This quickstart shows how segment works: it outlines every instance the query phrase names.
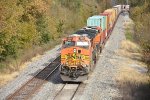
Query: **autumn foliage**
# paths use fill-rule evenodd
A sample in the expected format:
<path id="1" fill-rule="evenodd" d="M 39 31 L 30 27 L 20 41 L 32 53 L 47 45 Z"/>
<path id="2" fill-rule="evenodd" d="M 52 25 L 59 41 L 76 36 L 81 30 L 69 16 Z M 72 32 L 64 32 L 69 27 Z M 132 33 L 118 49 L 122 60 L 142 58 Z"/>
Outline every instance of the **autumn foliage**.
<path id="1" fill-rule="evenodd" d="M 0 69 L 3 70 L 1 69 L 8 67 L 12 62 L 13 66 L 18 66 L 23 62 L 30 59 L 32 57 L 39 53 L 39 47 L 41 48 L 43 52 L 53 45 L 56 45 L 61 39 L 63 37 L 68 34 L 70 34 L 75 30 L 80 28 L 86 25 L 86 18 L 94 14 L 97 14 L 110 6 L 109 0 L 105 1 L 106 0 L 100 1 L 102 0 L 0 0 L 0 54 Z"/>

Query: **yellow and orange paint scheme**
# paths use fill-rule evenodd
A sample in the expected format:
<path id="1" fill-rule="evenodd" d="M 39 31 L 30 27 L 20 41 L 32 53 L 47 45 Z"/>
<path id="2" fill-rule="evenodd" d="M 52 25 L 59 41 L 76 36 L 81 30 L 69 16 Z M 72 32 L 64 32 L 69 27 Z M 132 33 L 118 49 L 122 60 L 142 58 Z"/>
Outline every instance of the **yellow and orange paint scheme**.
<path id="1" fill-rule="evenodd" d="M 93 69 L 93 63 L 94 63 L 96 59 L 97 46 L 98 44 L 100 48 L 100 43 L 101 43 L 103 39 L 102 38 L 104 37 L 102 33 L 100 28 L 96 28 L 95 30 L 97 30 L 97 33 L 93 34 L 94 36 L 91 38 L 85 35 L 81 35 L 75 34 L 69 36 L 63 39 L 61 51 L 61 67 L 60 69 L 61 77 L 63 80 L 64 81 L 82 81 L 86 79 L 84 77 L 84 79 L 80 77 L 86 76 L 86 78 L 91 69 Z M 86 43 L 89 45 L 87 46 L 78 46 L 77 43 L 80 42 L 82 44 Z M 65 42 L 69 42 L 73 44 L 70 44 L 72 45 L 66 46 Z M 91 32 L 90 34 L 92 34 Z"/>
<path id="2" fill-rule="evenodd" d="M 91 52 L 92 48 L 90 47 L 91 43 L 90 45 L 90 39 L 89 39 L 86 37 L 81 37 L 85 39 L 80 40 L 82 39 L 81 38 L 80 36 L 72 36 L 68 38 L 65 38 L 63 41 L 63 43 L 66 41 L 72 41 L 76 43 L 76 41 L 82 41 L 86 42 L 85 41 L 89 43 L 89 47 L 85 48 L 80 47 L 76 46 L 77 45 L 66 47 L 62 47 L 65 45 L 63 44 L 62 44 L 61 57 L 61 64 L 66 65 L 71 68 L 72 67 L 79 67 L 77 66 L 83 64 L 90 65 L 90 60 Z"/>

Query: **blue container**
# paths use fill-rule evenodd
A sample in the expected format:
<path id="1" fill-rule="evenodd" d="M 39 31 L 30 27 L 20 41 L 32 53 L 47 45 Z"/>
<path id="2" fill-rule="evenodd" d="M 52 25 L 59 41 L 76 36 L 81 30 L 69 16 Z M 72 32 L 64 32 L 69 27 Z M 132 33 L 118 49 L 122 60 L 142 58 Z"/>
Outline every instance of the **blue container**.
<path id="1" fill-rule="evenodd" d="M 90 27 L 101 27 L 103 32 L 106 28 L 106 20 L 107 22 L 106 16 L 96 15 L 95 16 L 89 17 L 87 20 L 87 26 Z"/>

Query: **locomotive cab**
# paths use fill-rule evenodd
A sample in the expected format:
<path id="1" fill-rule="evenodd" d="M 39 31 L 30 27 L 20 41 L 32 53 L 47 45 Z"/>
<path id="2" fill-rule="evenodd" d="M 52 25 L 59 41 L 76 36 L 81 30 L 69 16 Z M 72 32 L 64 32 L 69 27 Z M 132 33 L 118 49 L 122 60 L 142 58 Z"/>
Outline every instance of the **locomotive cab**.
<path id="1" fill-rule="evenodd" d="M 60 75 L 63 81 L 67 81 L 82 82 L 85 80 L 87 80 L 89 72 L 94 69 L 94 66 L 93 66 L 96 62 L 96 55 L 97 55 L 96 51 L 100 49 L 97 48 L 101 46 L 98 46 L 97 44 L 100 39 L 99 34 L 100 36 L 100 28 L 98 31 L 97 27 L 86 27 L 84 28 L 79 30 L 74 33 L 74 34 L 67 37 L 63 39 L 61 53 L 61 60 Z"/>
<path id="2" fill-rule="evenodd" d="M 81 79 L 81 76 L 84 76 L 88 74 L 90 69 L 90 50 L 89 52 L 91 46 L 90 39 L 85 35 L 80 35 L 74 34 L 64 39 L 62 43 L 61 56 L 61 64 L 60 71 L 61 77 L 63 80 L 64 81 L 71 81 L 75 80 L 76 81 L 80 81 L 80 80 L 82 81 L 87 79 L 87 77 L 85 77 Z"/>

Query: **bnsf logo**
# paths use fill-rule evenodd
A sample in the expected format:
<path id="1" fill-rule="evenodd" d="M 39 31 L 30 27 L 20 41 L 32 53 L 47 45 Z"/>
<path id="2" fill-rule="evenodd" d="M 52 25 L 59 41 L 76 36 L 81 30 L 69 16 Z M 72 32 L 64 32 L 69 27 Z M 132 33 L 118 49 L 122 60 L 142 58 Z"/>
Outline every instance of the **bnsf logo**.
<path id="1" fill-rule="evenodd" d="M 63 55 L 62 54 L 61 59 L 71 60 L 70 59 L 74 60 L 79 59 L 83 60 L 88 59 L 89 59 L 89 56 L 85 55 L 77 54 L 73 53 L 75 54 L 69 54 Z"/>

